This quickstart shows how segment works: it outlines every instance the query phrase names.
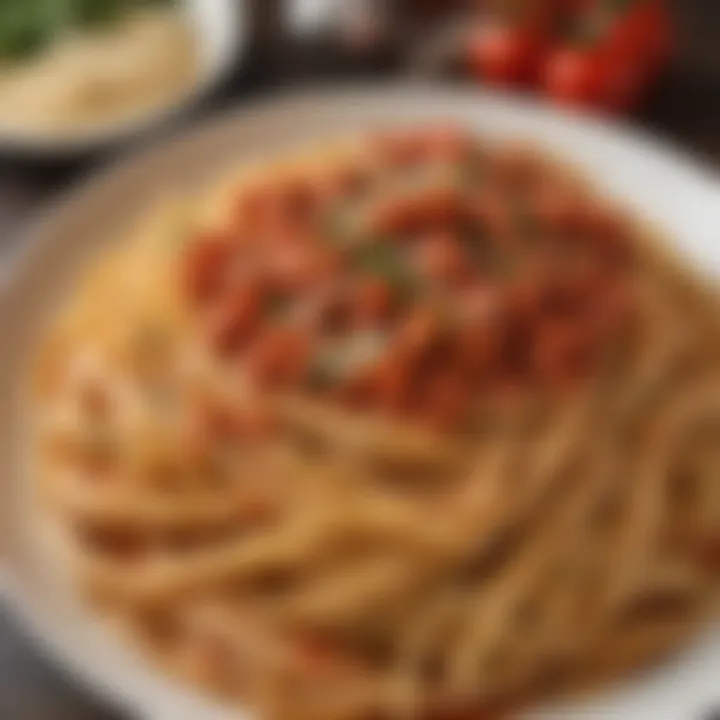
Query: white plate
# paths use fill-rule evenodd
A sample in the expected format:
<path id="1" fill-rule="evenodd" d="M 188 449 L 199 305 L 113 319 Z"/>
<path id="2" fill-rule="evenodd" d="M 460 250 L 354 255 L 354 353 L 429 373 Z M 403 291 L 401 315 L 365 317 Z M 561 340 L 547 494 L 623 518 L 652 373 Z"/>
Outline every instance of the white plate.
<path id="1" fill-rule="evenodd" d="M 236 111 L 88 181 L 40 221 L 19 260 L 5 273 L 0 292 L 0 323 L 4 339 L 0 362 L 0 449 L 3 465 L 0 511 L 0 554 L 4 568 L 3 592 L 37 638 L 40 645 L 97 692 L 151 720 L 199 720 L 223 715 L 219 708 L 152 671 L 131 651 L 116 644 L 82 609 L 60 593 L 52 575 L 34 552 L 26 491 L 32 480 L 23 473 L 19 449 L 22 445 L 20 378 L 26 369 L 29 351 L 43 322 L 77 269 L 103 242 L 145 206 L 158 191 L 217 172 L 222 166 L 268 155 L 301 144 L 383 124 L 420 122 L 431 119 L 455 119 L 488 135 L 529 138 L 578 163 L 609 192 L 620 197 L 642 215 L 657 223 L 701 271 L 720 273 L 720 184 L 698 164 L 669 148 L 636 133 L 561 114 L 508 97 L 422 87 L 394 86 L 288 97 L 248 110 Z M 710 635 L 674 663 L 583 704 L 551 712 L 544 717 L 692 720 L 711 702 L 720 703 L 720 635 Z"/>
<path id="2" fill-rule="evenodd" d="M 244 0 L 181 0 L 181 9 L 189 18 L 199 45 L 199 68 L 195 79 L 190 86 L 158 107 L 145 108 L 117 119 L 111 118 L 65 132 L 42 131 L 34 128 L 29 129 L 0 127 L 0 148 L 23 154 L 37 156 L 68 156 L 116 143 L 158 126 L 196 103 L 225 78 L 244 49 L 247 40 L 246 5 Z"/>

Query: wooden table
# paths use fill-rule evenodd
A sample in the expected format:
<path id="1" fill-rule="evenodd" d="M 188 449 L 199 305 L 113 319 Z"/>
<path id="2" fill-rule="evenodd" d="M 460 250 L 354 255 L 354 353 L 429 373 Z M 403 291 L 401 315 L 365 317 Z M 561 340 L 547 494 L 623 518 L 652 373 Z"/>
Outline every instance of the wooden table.
<path id="1" fill-rule="evenodd" d="M 676 66 L 659 85 L 636 121 L 658 134 L 686 147 L 720 170 L 720 0 L 679 0 L 675 3 L 680 33 L 680 54 Z M 118 716 L 101 709 L 56 668 L 39 657 L 8 615 L 0 610 L 0 720 L 112 720 Z M 310 43 L 284 43 L 280 46 L 257 46 L 250 51 L 242 71 L 184 122 L 192 123 L 199 117 L 226 106 L 292 85 L 338 79 L 350 75 L 367 77 L 386 76 L 398 70 L 396 60 L 389 57 L 367 65 L 359 65 L 336 52 L 329 43 L 316 39 Z M 94 168 L 110 161 L 109 155 L 94 155 L 70 162 L 29 162 L 21 158 L 0 157 L 0 252 L 9 253 L 17 246 L 19 232 L 44 203 Z"/>

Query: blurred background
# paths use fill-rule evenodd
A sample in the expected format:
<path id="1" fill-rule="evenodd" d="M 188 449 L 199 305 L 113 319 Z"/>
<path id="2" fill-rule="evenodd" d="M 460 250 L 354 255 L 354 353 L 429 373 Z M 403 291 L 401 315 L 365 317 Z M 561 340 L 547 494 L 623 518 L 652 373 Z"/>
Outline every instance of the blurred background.
<path id="1" fill-rule="evenodd" d="M 0 0 L 0 262 L 6 262 L 21 244 L 23 231 L 51 200 L 93 170 L 221 110 L 290 89 L 377 80 L 425 81 L 519 92 L 542 103 L 579 108 L 591 114 L 616 116 L 680 145 L 711 167 L 720 168 L 720 0 L 350 0 Z M 112 720 L 113 716 L 41 659 L 7 614 L 0 609 L 0 720 Z"/>

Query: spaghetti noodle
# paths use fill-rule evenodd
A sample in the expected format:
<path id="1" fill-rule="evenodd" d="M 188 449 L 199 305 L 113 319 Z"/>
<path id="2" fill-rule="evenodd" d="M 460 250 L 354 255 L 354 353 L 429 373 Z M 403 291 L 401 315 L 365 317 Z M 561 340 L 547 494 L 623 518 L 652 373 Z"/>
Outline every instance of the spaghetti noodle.
<path id="1" fill-rule="evenodd" d="M 92 599 L 165 666 L 234 702 L 256 707 L 265 718 L 449 718 L 467 711 L 499 718 L 511 707 L 617 673 L 673 649 L 716 610 L 720 573 L 720 371 L 715 299 L 620 211 L 571 173 L 532 149 L 490 146 L 458 130 L 427 129 L 365 138 L 328 153 L 244 174 L 189 208 L 170 207 L 90 276 L 50 333 L 37 369 L 39 475 L 42 495 L 64 528 L 73 569 Z"/>

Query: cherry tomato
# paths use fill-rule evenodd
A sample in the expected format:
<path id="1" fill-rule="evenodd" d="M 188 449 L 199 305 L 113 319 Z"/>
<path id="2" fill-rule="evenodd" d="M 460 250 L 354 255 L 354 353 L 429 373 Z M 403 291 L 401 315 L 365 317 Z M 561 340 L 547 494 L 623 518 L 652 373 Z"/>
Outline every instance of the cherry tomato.
<path id="1" fill-rule="evenodd" d="M 588 105 L 596 102 L 599 96 L 600 78 L 598 64 L 594 56 L 590 53 L 581 49 L 565 48 L 555 52 L 549 60 L 546 68 L 544 81 L 547 92 L 556 100 L 564 104 L 581 105 Z"/>
<path id="2" fill-rule="evenodd" d="M 460 333 L 456 341 L 456 362 L 463 377 L 469 380 L 476 380 L 483 376 L 494 360 L 498 349 L 498 334 L 493 326 L 489 322 L 483 325 L 469 326 L 464 332 Z"/>
<path id="3" fill-rule="evenodd" d="M 612 24 L 605 43 L 608 52 L 626 57 L 633 57 L 647 63 L 651 70 L 656 70 L 669 60 L 672 50 L 672 27 L 671 18 L 666 5 L 662 0 L 635 0 L 627 11 L 621 14 Z"/>
<path id="4" fill-rule="evenodd" d="M 544 34 L 533 28 L 518 27 L 502 24 L 492 24 L 480 28 L 471 38 L 467 51 L 467 61 L 471 72 L 477 77 L 492 83 L 504 84 L 529 83 L 536 79 L 546 48 Z"/>
<path id="5" fill-rule="evenodd" d="M 551 97 L 563 104 L 615 111 L 629 110 L 636 105 L 641 96 L 647 81 L 647 73 L 643 64 L 621 56 L 612 56 L 597 49 L 589 50 L 568 47 L 558 50 L 550 59 L 546 68 L 544 81 L 546 90 Z"/>

